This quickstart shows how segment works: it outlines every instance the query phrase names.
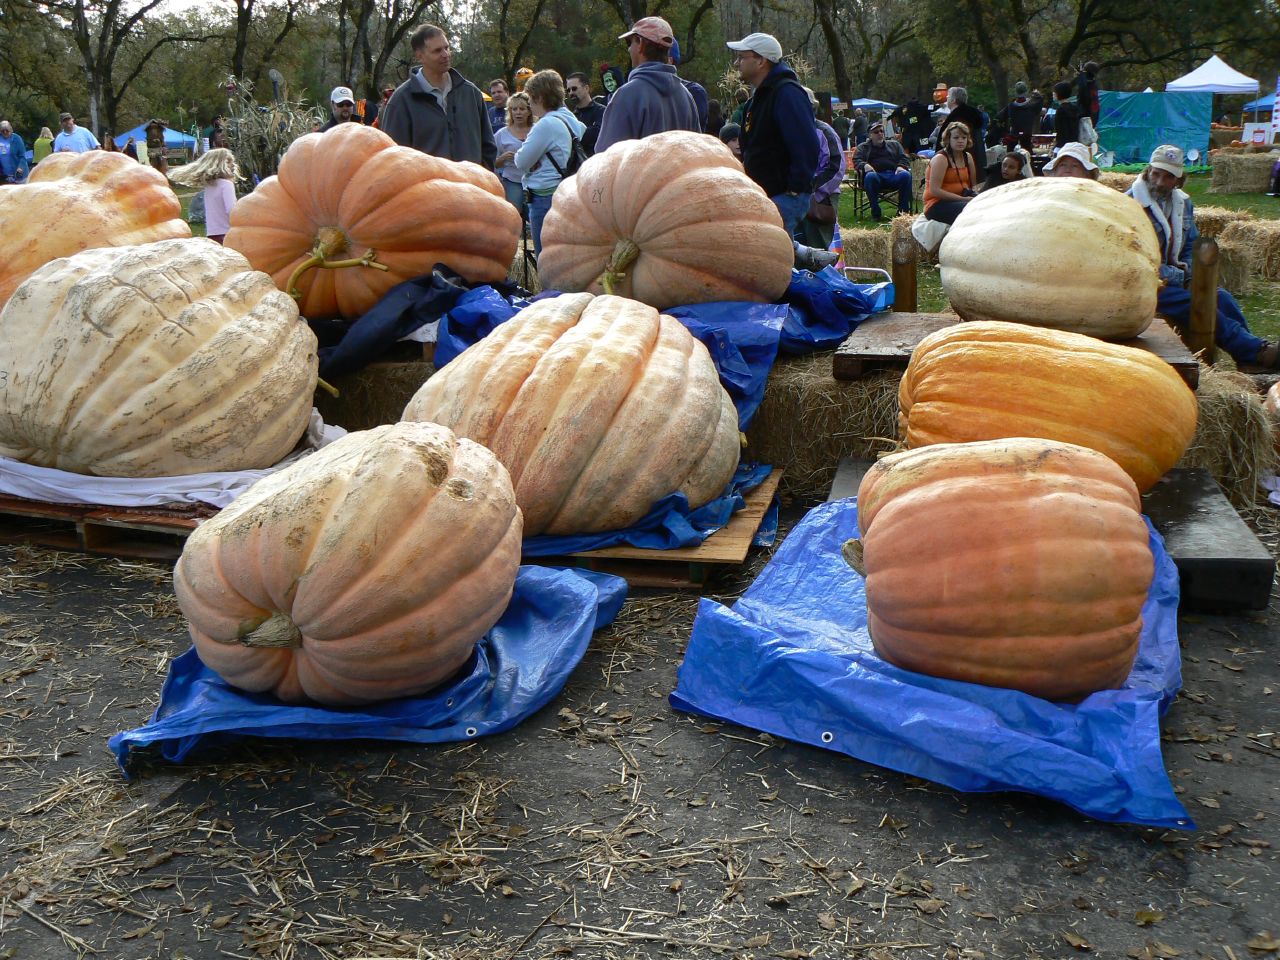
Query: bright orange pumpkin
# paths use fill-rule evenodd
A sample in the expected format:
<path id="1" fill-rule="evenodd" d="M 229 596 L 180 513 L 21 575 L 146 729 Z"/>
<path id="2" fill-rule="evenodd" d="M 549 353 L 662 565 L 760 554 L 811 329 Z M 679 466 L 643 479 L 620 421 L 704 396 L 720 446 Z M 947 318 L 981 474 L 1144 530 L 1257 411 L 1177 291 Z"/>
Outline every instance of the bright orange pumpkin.
<path id="1" fill-rule="evenodd" d="M 774 302 L 788 288 L 795 251 L 776 208 L 761 188 L 748 178 L 728 148 L 714 137 L 682 130 L 617 143 L 589 160 L 557 190 L 543 228 L 539 272 L 544 288 L 618 294 L 662 309 L 681 304 L 720 301 Z"/>
<path id="2" fill-rule="evenodd" d="M 324 133 L 303 136 L 291 145 L 275 175 L 235 205 L 225 243 L 243 253 L 254 267 L 271 275 L 282 291 L 298 290 L 301 315 L 311 319 L 361 316 L 399 282 L 429 273 L 442 262 L 473 283 L 505 280 L 522 230 L 520 215 L 506 199 L 496 175 L 474 163 L 445 160 L 399 145 L 377 129 L 345 122 Z M 294 276 L 301 266 L 318 257 L 340 263 L 371 257 L 376 264 L 327 269 L 318 267 Z"/>
<path id="3" fill-rule="evenodd" d="M 499 619 L 511 596 L 520 559 L 521 523 L 507 472 L 488 450 L 433 423 L 399 423 L 345 436 L 295 464 L 258 482 L 191 535 L 174 570 L 174 588 L 201 660 L 233 686 L 254 692 L 270 692 L 283 701 L 349 705 L 415 695 L 437 686 L 465 663 L 478 639 Z"/>
<path id="4" fill-rule="evenodd" d="M 404 419 L 437 422 L 490 448 L 510 472 L 528 534 L 572 534 L 625 528 L 643 517 L 655 502 L 672 493 L 683 491 L 692 507 L 701 506 L 722 492 L 736 470 L 740 449 L 737 414 L 705 347 L 678 321 L 640 303 L 616 297 L 576 294 L 540 301 L 520 312 L 428 379 L 405 408 Z"/>
<path id="5" fill-rule="evenodd" d="M 846 558 L 865 575 L 869 630 L 877 653 L 891 663 L 923 674 L 1019 690 L 1051 700 L 1078 700 L 1095 691 L 1122 686 L 1132 667 L 1142 626 L 1141 611 L 1155 568 L 1134 482 L 1109 458 L 1083 447 L 1041 439 L 1013 438 L 973 443 L 932 446 L 892 455 L 877 462 L 862 480 L 857 498 L 861 540 L 846 543 Z"/>
<path id="6" fill-rule="evenodd" d="M 899 387 L 900 431 L 910 447 L 1024 436 L 1057 440 L 1089 447 L 1112 458 L 1132 477 L 1141 492 L 1149 489 L 1180 460 L 1195 433 L 1198 407 L 1195 395 L 1170 365 L 1147 351 L 1101 341 L 1091 336 L 1012 323 L 975 321 L 956 324 L 929 335 L 916 347 Z"/>
<path id="7" fill-rule="evenodd" d="M 181 203 L 163 175 L 123 154 L 95 150 L 80 154 L 58 153 L 46 157 L 32 171 L 26 184 L 0 189 L 0 308 L 6 303 L 21 282 L 46 263 L 90 248 L 124 246 L 191 237 L 190 228 L 181 217 Z"/>

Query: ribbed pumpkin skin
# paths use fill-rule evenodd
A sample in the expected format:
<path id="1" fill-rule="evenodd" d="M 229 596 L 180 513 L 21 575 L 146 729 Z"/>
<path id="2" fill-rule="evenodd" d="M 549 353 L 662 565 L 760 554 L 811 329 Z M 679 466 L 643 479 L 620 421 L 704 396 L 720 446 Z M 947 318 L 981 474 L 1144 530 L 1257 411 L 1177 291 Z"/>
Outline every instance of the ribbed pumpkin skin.
<path id="1" fill-rule="evenodd" d="M 1095 449 L 1118 463 L 1144 492 L 1180 460 L 1196 431 L 1197 398 L 1169 364 L 1149 353 L 1082 335 L 1000 322 L 966 322 L 932 333 L 917 345 L 899 387 L 900 431 L 910 448 L 1021 436 L 1063 441 Z"/>
<path id="2" fill-rule="evenodd" d="M 642 518 L 660 498 L 680 490 L 695 508 L 718 496 L 736 471 L 740 447 L 736 411 L 704 346 L 677 321 L 635 301 L 577 293 L 535 303 L 471 347 L 427 381 L 404 409 L 404 419 L 437 422 L 490 448 L 510 472 L 527 535 L 584 533 L 623 528 Z"/>
<path id="3" fill-rule="evenodd" d="M 163 175 L 123 154 L 95 150 L 81 154 L 54 153 L 34 167 L 26 184 L 0 189 L 0 290 L 0 308 L 5 304 L 19 284 L 38 268 L 51 261 L 90 248 L 124 246 L 192 236 L 189 227 L 182 218 L 180 202 Z"/>
<path id="4" fill-rule="evenodd" d="M 859 489 L 858 508 L 864 555 L 869 628 L 876 651 L 886 661 L 923 674 L 1016 689 L 1051 700 L 1076 700 L 1098 690 L 1121 686 L 1132 667 L 1142 624 L 1141 611 L 1155 567 L 1133 482 L 1107 457 L 1085 448 L 1037 439 L 1015 438 L 910 450 L 881 459 L 867 474 Z"/>
<path id="5" fill-rule="evenodd" d="M 120 248 L 96 248 L 47 264 L 24 282 L 0 314 L 0 368 L 8 372 L 6 389 L 0 391 L 0 455 L 72 472 L 111 477 L 154 477 L 269 467 L 287 456 L 307 428 L 317 376 L 317 341 L 290 298 L 276 289 L 267 275 L 251 270 L 243 256 L 202 237 Z"/>
<path id="6" fill-rule="evenodd" d="M 375 128 L 347 122 L 321 134 L 309 134 L 292 143 L 277 173 L 234 206 L 225 243 L 243 253 L 255 268 L 269 273 L 283 291 L 295 269 L 309 257 L 323 231 L 338 238 L 329 260 L 359 259 L 372 247 L 387 271 L 360 266 L 309 270 L 299 280 L 301 314 L 311 319 L 361 316 L 398 283 L 430 272 L 437 263 L 444 263 L 473 283 L 505 280 L 521 233 L 521 216 L 506 200 L 496 175 L 474 163 L 449 161 L 400 146 Z"/>
<path id="7" fill-rule="evenodd" d="M 956 312 L 966 320 L 998 320 L 1071 331 L 1111 340 L 1131 339 L 1147 328 L 1155 314 L 1160 256 L 1154 231 L 1140 204 L 1133 198 L 1089 179 L 1036 177 L 984 192 L 968 203 L 940 245 L 939 258 L 943 288 Z"/>
<path id="8" fill-rule="evenodd" d="M 464 665 L 478 639 L 499 619 L 510 599 L 520 559 L 521 521 L 506 472 L 487 450 L 434 424 L 402 423 L 349 434 L 280 472 L 269 475 L 196 530 L 188 540 L 174 572 L 174 588 L 201 660 L 233 686 L 254 692 L 270 692 L 283 701 L 351 705 L 422 694 Z M 287 630 L 292 645 L 259 648 L 255 631 L 272 617 Z"/>
<path id="9" fill-rule="evenodd" d="M 662 309 L 681 304 L 721 301 L 773 302 L 781 296 L 790 281 L 795 252 L 776 208 L 760 187 L 750 180 L 727 147 L 711 136 L 681 131 L 622 141 L 590 159 L 557 190 L 543 228 L 539 272 L 544 288 L 603 294 L 600 278 L 619 243 L 630 241 L 641 251 L 612 292 Z"/>

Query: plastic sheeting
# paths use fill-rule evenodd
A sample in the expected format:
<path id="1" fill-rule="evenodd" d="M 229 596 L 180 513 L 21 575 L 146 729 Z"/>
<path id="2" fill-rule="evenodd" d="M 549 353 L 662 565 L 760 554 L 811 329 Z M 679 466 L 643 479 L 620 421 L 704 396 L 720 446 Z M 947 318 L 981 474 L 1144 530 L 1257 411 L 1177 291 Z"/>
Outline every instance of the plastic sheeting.
<path id="1" fill-rule="evenodd" d="M 97 477 L 33 465 L 0 456 L 0 494 L 59 504 L 85 504 L 139 508 L 207 504 L 221 509 L 259 480 L 294 463 L 301 458 L 346 434 L 343 428 L 325 424 L 317 411 L 313 409 L 307 430 L 298 449 L 276 465 L 263 469 L 206 473 L 171 477 L 137 478 Z"/>
<path id="2" fill-rule="evenodd" d="M 590 534 L 527 537 L 523 542 L 522 551 L 524 557 L 554 557 L 619 545 L 659 550 L 695 546 L 726 524 L 732 514 L 744 506 L 744 495 L 762 483 L 773 470 L 769 465 L 740 463 L 734 476 L 720 497 L 692 511 L 686 497 L 680 492 L 671 494 L 656 503 L 646 516 L 627 529 Z M 766 546 L 772 544 L 777 528 L 777 502 L 775 497 L 753 541 L 753 545 Z"/>
<path id="3" fill-rule="evenodd" d="M 831 266 L 817 273 L 793 269 L 792 280 L 782 299 L 793 308 L 783 328 L 780 347 L 783 353 L 798 355 L 837 346 L 869 315 L 889 308 L 893 305 L 895 292 L 892 283 L 854 284 Z"/>
<path id="4" fill-rule="evenodd" d="M 1099 95 L 1100 109 L 1098 132 L 1101 148 L 1114 154 L 1115 163 L 1146 163 L 1156 147 L 1167 143 L 1181 147 L 1185 152 L 1196 148 L 1202 157 L 1208 153 L 1213 94 L 1207 93 L 1128 93 L 1101 91 Z"/>
<path id="5" fill-rule="evenodd" d="M 1015 691 L 934 678 L 897 668 L 876 657 L 867 632 L 864 581 L 844 563 L 839 546 L 857 533 L 856 503 L 845 499 L 816 507 L 793 529 L 759 577 L 731 609 L 703 599 L 671 701 L 675 706 L 831 750 L 966 791 L 1024 791 L 1055 799 L 1100 820 L 1189 829 L 1195 828 L 1173 791 L 1161 758 L 1159 719 L 1182 684 L 1177 633 L 1178 574 L 1157 533 L 1150 531 L 1157 569 L 1143 611 L 1144 624 L 1137 661 L 1123 689 L 1096 693 L 1077 705 L 1056 704 Z"/>
<path id="6" fill-rule="evenodd" d="M 285 705 L 271 697 L 235 690 L 202 664 L 193 648 L 172 662 L 158 708 L 146 726 L 115 735 L 108 743 L 126 777 L 141 760 L 183 761 L 194 749 L 223 744 L 245 737 L 321 740 L 380 739 L 422 744 L 467 740 L 508 730 L 549 702 L 560 690 L 584 654 L 594 631 L 612 622 L 626 598 L 626 583 L 620 578 L 597 573 L 541 567 L 521 567 L 508 610 L 477 646 L 472 658 L 451 683 L 425 696 L 348 709 Z"/>

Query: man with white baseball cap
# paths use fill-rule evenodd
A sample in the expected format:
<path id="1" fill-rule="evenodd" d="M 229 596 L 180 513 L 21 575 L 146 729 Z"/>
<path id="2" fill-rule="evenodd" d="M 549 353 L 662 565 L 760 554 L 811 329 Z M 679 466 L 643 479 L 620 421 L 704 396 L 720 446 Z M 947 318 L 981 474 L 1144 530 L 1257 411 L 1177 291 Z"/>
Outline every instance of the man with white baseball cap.
<path id="1" fill-rule="evenodd" d="M 1181 188 L 1185 180 L 1184 151 L 1175 145 L 1165 144 L 1154 149 L 1147 167 L 1127 192 L 1143 206 L 1155 231 L 1161 254 L 1160 278 L 1163 282 L 1158 292 L 1157 312 L 1178 327 L 1185 327 L 1190 321 L 1190 285 L 1194 244 L 1198 237 L 1192 201 Z M 1215 344 L 1230 355 L 1238 365 L 1255 366 L 1271 370 L 1280 369 L 1280 345 L 1262 340 L 1252 333 L 1238 303 L 1228 291 L 1218 288 L 1217 293 L 1217 314 L 1215 330 Z"/>
<path id="2" fill-rule="evenodd" d="M 342 123 L 348 122 L 363 123 L 363 118 L 355 111 L 355 100 L 352 90 L 345 86 L 338 86 L 333 89 L 330 96 L 331 110 L 331 118 L 321 129 L 322 133 Z"/>
<path id="3" fill-rule="evenodd" d="M 675 38 L 669 23 L 661 17 L 645 17 L 635 22 L 631 29 L 617 39 L 627 42 L 632 68 L 626 80 L 609 99 L 596 141 L 595 152 L 600 153 L 616 142 L 673 130 L 701 131 L 696 105 L 669 60 Z"/>
<path id="4" fill-rule="evenodd" d="M 797 238 L 801 222 L 808 212 L 819 161 L 819 150 L 813 112 L 809 98 L 793 70 L 783 62 L 782 47 L 776 38 L 766 33 L 754 33 L 726 44 L 735 54 L 733 61 L 743 82 L 754 90 L 745 106 L 740 138 L 743 166 L 748 176 L 761 186 L 777 207 L 788 235 Z M 796 266 L 815 270 L 833 264 L 839 256 L 829 251 L 818 250 L 796 242 Z"/>

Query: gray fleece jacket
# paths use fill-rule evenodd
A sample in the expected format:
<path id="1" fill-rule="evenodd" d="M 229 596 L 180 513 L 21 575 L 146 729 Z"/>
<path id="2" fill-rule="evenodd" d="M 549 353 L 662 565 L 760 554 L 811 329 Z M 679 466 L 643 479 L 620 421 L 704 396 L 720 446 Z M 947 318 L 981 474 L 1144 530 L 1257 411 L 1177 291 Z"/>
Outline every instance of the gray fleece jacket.
<path id="1" fill-rule="evenodd" d="M 446 109 L 442 109 L 435 95 L 430 92 L 419 68 L 414 68 L 409 78 L 397 88 L 383 110 L 379 128 L 397 143 L 432 155 L 458 161 L 472 161 L 493 170 L 497 152 L 489 116 L 480 90 L 453 68 L 449 72 L 452 86 L 446 98 Z"/>

